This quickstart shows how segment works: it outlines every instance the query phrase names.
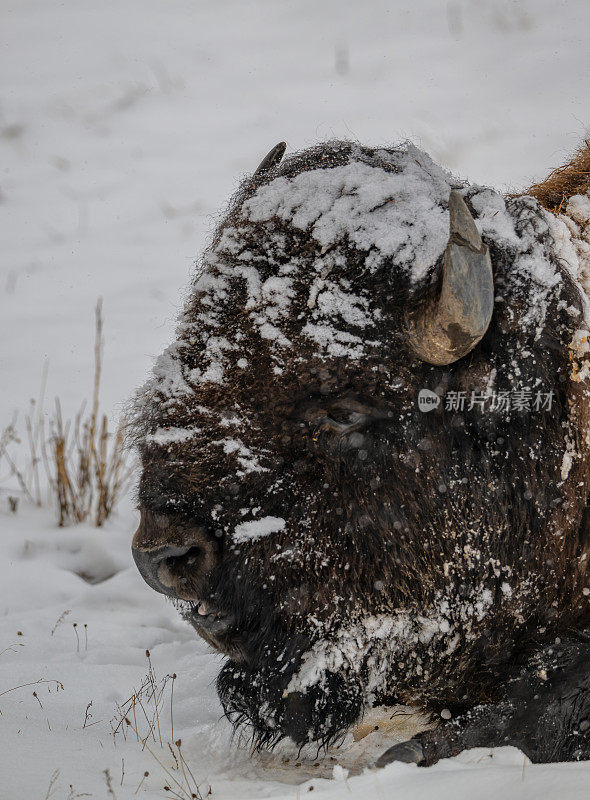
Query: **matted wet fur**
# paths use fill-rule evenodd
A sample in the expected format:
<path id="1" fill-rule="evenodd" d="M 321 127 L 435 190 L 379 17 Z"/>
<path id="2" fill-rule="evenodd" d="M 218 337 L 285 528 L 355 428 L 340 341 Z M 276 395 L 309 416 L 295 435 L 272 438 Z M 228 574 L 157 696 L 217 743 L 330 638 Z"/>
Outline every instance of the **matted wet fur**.
<path id="1" fill-rule="evenodd" d="M 588 562 L 588 388 L 585 380 L 573 380 L 571 344 L 581 323 L 583 304 L 579 285 L 561 261 L 548 219 L 533 197 L 501 198 L 486 188 L 463 185 L 411 146 L 378 149 L 331 141 L 305 151 L 243 182 L 209 247 L 182 316 L 176 342 L 157 366 L 153 379 L 136 402 L 134 427 L 143 467 L 138 496 L 144 515 L 137 541 L 145 550 L 191 542 L 194 529 L 207 540 L 216 565 L 204 572 L 199 547 L 171 562 L 168 578 L 194 628 L 229 658 L 217 681 L 221 700 L 229 717 L 252 724 L 259 744 L 268 745 L 289 734 L 298 743 L 335 741 L 372 703 L 404 702 L 456 713 L 501 698 L 506 682 L 534 652 L 559 636 L 590 626 Z M 406 309 L 432 287 L 439 274 L 444 241 L 418 278 L 399 254 L 360 245 L 345 231 L 328 244 L 279 215 L 253 220 L 247 204 L 266 185 L 288 186 L 301 173 L 356 165 L 401 176 L 415 162 L 433 185 L 433 220 L 444 214 L 449 189 L 459 187 L 490 248 L 497 301 L 490 328 L 469 356 L 441 368 L 421 362 L 409 347 L 404 322 Z M 498 413 L 447 409 L 444 397 L 453 392 L 482 393 L 491 387 L 498 393 L 535 388 L 552 397 L 551 407 Z M 358 299 L 366 317 L 339 315 L 332 340 L 318 340 L 325 285 Z M 272 293 L 254 295 L 252 265 L 264 287 L 291 264 L 288 313 L 264 317 L 274 301 Z M 422 388 L 437 392 L 444 400 L 430 413 L 422 413 L 416 400 Z M 558 278 L 547 282 L 524 267 L 531 252 Z M 509 236 L 494 233 L 494 203 L 513 227 Z M 270 519 L 270 533 L 248 537 L 244 523 Z M 556 195 L 546 191 L 542 199 L 550 208 Z M 211 612 L 198 616 L 201 600 Z"/>

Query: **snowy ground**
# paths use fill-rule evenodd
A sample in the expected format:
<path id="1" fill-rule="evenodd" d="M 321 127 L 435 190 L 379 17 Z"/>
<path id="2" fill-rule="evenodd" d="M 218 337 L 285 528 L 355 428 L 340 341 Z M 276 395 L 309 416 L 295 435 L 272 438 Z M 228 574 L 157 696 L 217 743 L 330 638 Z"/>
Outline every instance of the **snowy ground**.
<path id="1" fill-rule="evenodd" d="M 90 391 L 94 304 L 100 294 L 105 300 L 105 369 L 101 403 L 115 415 L 170 337 L 183 287 L 218 212 L 237 183 L 278 140 L 285 139 L 292 150 L 335 136 L 382 144 L 409 137 L 458 174 L 501 187 L 522 187 L 562 161 L 587 131 L 590 120 L 588 91 L 590 7 L 586 0 L 521 2 L 498 0 L 429 0 L 396 2 L 184 0 L 75 1 L 0 0 L 0 427 L 37 392 L 44 359 L 49 359 L 48 399 L 59 393 L 69 414 Z M 373 734 L 318 761 L 284 752 L 252 759 L 247 747 L 231 741 L 212 684 L 220 663 L 176 616 L 175 610 L 144 585 L 130 563 L 129 540 L 137 520 L 129 498 L 103 532 L 82 526 L 60 532 L 49 509 L 22 508 L 16 516 L 8 514 L 6 494 L 0 493 L 0 727 L 0 797 L 15 800 L 131 797 L 164 798 L 164 783 L 184 780 L 170 752 L 170 680 L 162 697 L 161 734 L 150 746 L 164 767 L 128 731 L 112 736 L 118 708 L 146 677 L 148 648 L 157 680 L 174 671 L 174 734 L 204 794 L 211 784 L 214 797 L 298 797 L 310 790 L 323 797 L 470 798 L 587 797 L 590 766 L 532 766 L 516 750 L 474 751 L 425 771 L 402 765 L 359 773 L 397 734 Z M 352 770 L 344 785 L 342 773 L 337 762 Z M 42 679 L 48 682 L 7 690 Z"/>

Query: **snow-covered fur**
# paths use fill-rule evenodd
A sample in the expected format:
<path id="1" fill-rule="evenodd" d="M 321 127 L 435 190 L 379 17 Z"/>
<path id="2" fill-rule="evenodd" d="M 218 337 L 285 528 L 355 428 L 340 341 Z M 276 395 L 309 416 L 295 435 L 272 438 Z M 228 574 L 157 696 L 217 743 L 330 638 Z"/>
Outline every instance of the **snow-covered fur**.
<path id="1" fill-rule="evenodd" d="M 554 217 L 530 196 L 505 199 L 492 189 L 467 184 L 447 173 L 416 147 L 370 148 L 347 142 L 330 142 L 294 155 L 268 171 L 244 180 L 200 264 L 173 343 L 158 360 L 134 407 L 134 432 L 144 465 L 138 500 L 149 515 L 206 529 L 221 549 L 217 567 L 198 580 L 190 560 L 176 563 L 184 597 L 196 597 L 183 610 L 198 629 L 197 598 L 231 622 L 223 636 L 207 638 L 231 656 L 219 678 L 220 696 L 228 713 L 253 724 L 260 742 L 291 735 L 297 742 L 334 739 L 376 701 L 412 702 L 435 708 L 466 708 L 498 696 L 513 666 L 560 632 L 590 626 L 588 558 L 589 413 L 588 300 L 582 285 L 587 278 L 589 198 L 571 197 L 562 217 Z M 420 362 L 409 346 L 404 322 L 407 309 L 435 286 L 448 237 L 449 189 L 459 188 L 492 255 L 496 298 L 493 320 L 481 343 L 466 357 L 444 368 Z M 441 397 L 437 407 L 425 414 L 417 403 L 424 388 Z"/>

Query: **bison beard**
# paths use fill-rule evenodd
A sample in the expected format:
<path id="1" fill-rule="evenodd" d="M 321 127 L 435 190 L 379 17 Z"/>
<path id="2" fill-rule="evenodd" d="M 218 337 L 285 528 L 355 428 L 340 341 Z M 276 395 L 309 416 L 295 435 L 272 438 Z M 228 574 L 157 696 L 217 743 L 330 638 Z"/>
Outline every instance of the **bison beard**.
<path id="1" fill-rule="evenodd" d="M 180 321 L 176 342 L 161 356 L 133 408 L 135 439 L 144 465 L 138 495 L 142 517 L 133 545 L 138 568 L 151 587 L 172 597 L 199 635 L 229 658 L 217 680 L 225 713 L 237 724 L 249 722 L 260 747 L 289 736 L 298 744 L 336 741 L 373 705 L 396 702 L 451 710 L 454 719 L 383 755 L 380 764 L 398 758 L 426 764 L 476 745 L 517 744 L 534 760 L 590 759 L 589 640 L 584 631 L 590 629 L 588 479 L 588 340 L 583 196 L 572 196 L 567 217 L 554 217 L 529 196 L 505 200 L 490 189 L 462 184 L 411 145 L 386 150 L 333 141 L 280 161 L 285 147 L 277 146 L 239 190 L 206 253 Z M 422 389 L 441 399 L 427 414 L 417 404 Z M 511 408 L 499 401 L 517 397 Z"/>

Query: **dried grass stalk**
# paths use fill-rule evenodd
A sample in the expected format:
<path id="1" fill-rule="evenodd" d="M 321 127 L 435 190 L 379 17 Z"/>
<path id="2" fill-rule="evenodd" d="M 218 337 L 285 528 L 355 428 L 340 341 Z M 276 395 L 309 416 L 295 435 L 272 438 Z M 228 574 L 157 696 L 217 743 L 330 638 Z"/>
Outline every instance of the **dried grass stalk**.
<path id="1" fill-rule="evenodd" d="M 124 444 L 124 419 L 113 434 L 109 432 L 107 415 L 99 416 L 99 398 L 102 369 L 103 328 L 102 301 L 98 300 L 95 313 L 94 379 L 91 412 L 85 417 L 86 403 L 83 404 L 73 420 L 64 421 L 60 400 L 56 398 L 54 412 L 49 422 L 49 439 L 45 435 L 42 409 L 47 377 L 47 365 L 44 370 L 38 402 L 31 401 L 30 411 L 25 418 L 28 448 L 28 468 L 23 475 L 7 451 L 8 445 L 20 442 L 16 433 L 16 416 L 0 436 L 0 458 L 4 457 L 28 500 L 37 505 L 42 505 L 41 481 L 38 466 L 43 463 L 51 496 L 55 499 L 59 526 L 78 523 L 90 519 L 98 528 L 105 522 L 128 487 L 133 471 L 127 466 Z"/>
<path id="2" fill-rule="evenodd" d="M 84 405 L 76 416 L 71 432 L 69 423 L 64 427 L 59 401 L 56 400 L 56 410 L 51 440 L 53 449 L 53 482 L 58 503 L 59 526 L 74 522 L 80 522 L 91 517 L 95 526 L 100 527 L 109 516 L 129 483 L 131 471 L 126 465 L 124 445 L 124 421 L 121 422 L 113 435 L 109 433 L 107 416 L 103 415 L 99 421 L 99 397 L 102 368 L 103 327 L 101 299 L 96 305 L 95 322 L 95 367 L 92 405 L 90 415 L 84 420 Z"/>
<path id="3" fill-rule="evenodd" d="M 8 465 L 10 472 L 16 479 L 25 497 L 31 502 L 35 502 L 25 477 L 16 465 L 8 451 L 8 447 L 13 443 L 20 444 L 16 429 L 17 415 L 15 413 L 11 422 L 0 435 L 0 459 L 4 458 Z"/>

